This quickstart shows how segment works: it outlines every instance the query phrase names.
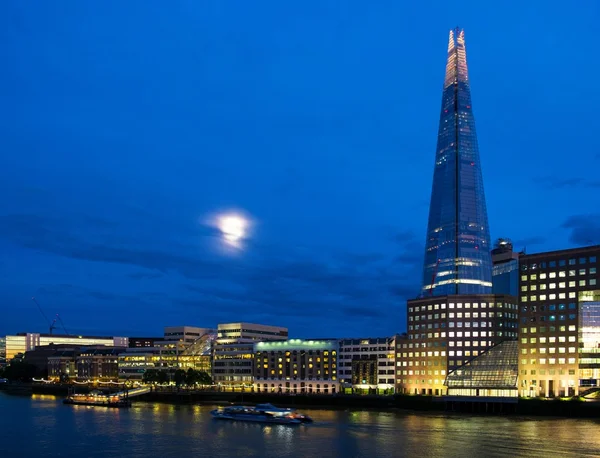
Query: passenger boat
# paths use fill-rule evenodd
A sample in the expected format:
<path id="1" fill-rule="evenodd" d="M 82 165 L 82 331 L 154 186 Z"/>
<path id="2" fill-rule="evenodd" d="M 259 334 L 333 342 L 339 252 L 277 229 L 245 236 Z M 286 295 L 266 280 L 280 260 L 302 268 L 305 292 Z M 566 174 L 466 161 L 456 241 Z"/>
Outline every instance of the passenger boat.
<path id="1" fill-rule="evenodd" d="M 216 419 L 225 420 L 240 421 L 255 422 L 273 424 L 297 425 L 302 423 L 301 420 L 291 417 L 291 412 L 283 409 L 271 408 L 266 408 L 264 404 L 260 409 L 259 406 L 254 407 L 244 406 L 229 406 L 211 411 L 211 415 Z"/>
<path id="2" fill-rule="evenodd" d="M 131 402 L 129 399 L 118 396 L 113 396 L 101 394 L 100 392 L 94 391 L 88 394 L 72 394 L 63 400 L 63 404 L 111 407 L 131 407 Z"/>
<path id="3" fill-rule="evenodd" d="M 277 412 L 286 413 L 292 418 L 300 420 L 303 423 L 312 423 L 313 419 L 309 416 L 301 413 L 294 409 L 288 408 L 279 408 L 271 404 L 259 404 L 255 406 L 255 409 L 260 410 L 272 412 Z"/>

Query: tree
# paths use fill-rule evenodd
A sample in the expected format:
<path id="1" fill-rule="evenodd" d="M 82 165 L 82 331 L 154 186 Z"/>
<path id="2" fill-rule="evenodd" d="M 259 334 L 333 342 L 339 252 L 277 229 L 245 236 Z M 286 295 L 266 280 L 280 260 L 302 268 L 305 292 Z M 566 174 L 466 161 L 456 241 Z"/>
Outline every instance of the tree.
<path id="1" fill-rule="evenodd" d="M 164 370 L 158 370 L 157 373 L 157 383 L 161 384 L 165 384 L 169 382 L 169 377 L 168 373 Z"/>
<path id="2" fill-rule="evenodd" d="M 36 366 L 25 362 L 19 361 L 14 361 L 4 369 L 4 377 L 12 381 L 19 381 L 26 382 L 31 381 L 32 378 L 37 376 L 38 370 Z"/>
<path id="3" fill-rule="evenodd" d="M 143 379 L 144 383 L 154 383 L 158 382 L 158 371 L 155 369 L 148 369 L 144 372 Z"/>
<path id="4" fill-rule="evenodd" d="M 186 378 L 185 381 L 186 385 L 191 386 L 196 385 L 198 382 L 198 372 L 191 368 L 189 368 L 186 374 Z"/>
<path id="5" fill-rule="evenodd" d="M 199 371 L 198 374 L 198 383 L 204 385 L 212 385 L 213 382 L 211 377 L 208 373 L 203 371 Z"/>
<path id="6" fill-rule="evenodd" d="M 181 369 L 177 369 L 174 374 L 174 381 L 176 385 L 178 387 L 186 382 L 186 373 L 185 371 Z"/>

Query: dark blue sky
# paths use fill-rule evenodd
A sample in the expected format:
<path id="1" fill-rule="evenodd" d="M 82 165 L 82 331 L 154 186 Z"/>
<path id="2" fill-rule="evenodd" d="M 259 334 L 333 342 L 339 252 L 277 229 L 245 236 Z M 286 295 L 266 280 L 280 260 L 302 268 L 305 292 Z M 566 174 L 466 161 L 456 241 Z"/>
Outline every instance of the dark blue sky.
<path id="1" fill-rule="evenodd" d="M 492 237 L 509 237 L 530 252 L 600 243 L 599 46 L 600 4 L 594 0 L 569 2 L 462 2 L 334 1 L 303 2 L 141 1 L 76 2 L 4 2 L 0 7 L 0 190 L 0 333 L 45 330 L 45 322 L 29 298 L 35 294 L 48 315 L 60 312 L 70 332 L 160 335 L 164 325 L 214 326 L 219 322 L 242 320 L 287 326 L 296 337 L 383 335 L 405 330 L 405 299 L 418 293 L 449 28 L 465 27 L 468 60 Z M 253 219 L 252 234 L 240 250 L 223 250 L 218 231 L 206 223 L 212 215 L 231 210 L 243 211 Z"/>

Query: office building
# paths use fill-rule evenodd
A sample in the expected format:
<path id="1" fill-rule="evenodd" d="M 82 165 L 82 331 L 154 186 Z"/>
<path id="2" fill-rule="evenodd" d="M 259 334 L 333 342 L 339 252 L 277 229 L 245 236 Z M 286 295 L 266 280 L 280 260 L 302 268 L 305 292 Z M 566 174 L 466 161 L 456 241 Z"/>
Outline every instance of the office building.
<path id="1" fill-rule="evenodd" d="M 128 348 L 126 352 L 120 354 L 118 358 L 119 376 L 120 380 L 142 380 L 147 369 L 153 369 L 166 371 L 171 379 L 177 369 L 187 370 L 191 369 L 212 374 L 212 357 L 213 345 L 216 339 L 216 333 L 213 329 L 188 326 L 180 326 L 176 327 L 164 327 L 164 337 L 159 339 L 153 338 L 153 347 L 145 346 L 151 342 L 149 338 L 139 338 L 140 345 Z"/>
<path id="2" fill-rule="evenodd" d="M 395 389 L 395 337 L 380 337 L 378 338 L 346 339 L 340 340 L 340 344 L 338 360 L 339 371 L 339 379 L 342 389 L 347 392 L 362 393 L 388 393 Z"/>
<path id="3" fill-rule="evenodd" d="M 422 291 L 425 295 L 492 294 L 492 267 L 490 239 L 482 175 L 468 75 L 464 31 L 457 29 L 450 32 L 445 78 L 444 83 L 427 232 Z"/>
<path id="4" fill-rule="evenodd" d="M 284 341 L 288 339 L 288 328 L 247 323 L 229 323 L 218 325 L 216 342 L 214 346 L 213 357 L 213 382 L 223 389 L 252 389 L 254 377 L 254 343 L 261 341 Z"/>
<path id="5" fill-rule="evenodd" d="M 519 290 L 519 256 L 524 253 L 513 252 L 513 243 L 508 239 L 498 239 L 492 252 L 492 261 L 493 265 L 492 280 L 492 292 L 495 294 L 508 294 L 517 297 Z"/>
<path id="6" fill-rule="evenodd" d="M 337 372 L 338 360 L 338 340 L 318 341 L 293 339 L 288 341 L 258 342 L 254 344 L 254 390 L 258 391 L 282 393 L 333 394 L 339 392 L 339 384 Z"/>
<path id="7" fill-rule="evenodd" d="M 22 355 L 26 352 L 34 349 L 38 347 L 52 344 L 59 345 L 88 346 L 102 345 L 107 346 L 124 347 L 128 346 L 128 337 L 103 337 L 47 334 L 33 333 L 18 333 L 17 335 L 6 335 L 6 358 L 8 362 L 18 355 Z"/>
<path id="8" fill-rule="evenodd" d="M 526 255 L 520 256 L 520 315 L 519 338 L 520 357 L 519 361 L 520 395 L 525 396 L 559 397 L 577 395 L 588 387 L 598 385 L 600 366 L 597 317 L 600 300 L 599 273 L 600 245 Z"/>
<path id="9" fill-rule="evenodd" d="M 505 340 L 513 340 L 517 338 L 518 314 L 517 298 L 509 295 L 460 295 L 424 298 L 408 301 L 408 340 L 402 342 L 402 348 L 397 350 L 401 354 L 400 383 L 400 391 L 408 394 L 441 395 L 447 394 L 444 382 L 448 374 L 487 350 Z"/>
<path id="10" fill-rule="evenodd" d="M 62 345 L 58 349 L 52 350 L 52 354 L 46 358 L 47 364 L 48 379 L 65 381 L 70 380 L 76 380 L 77 374 L 76 358 L 81 353 L 81 348 L 77 347 L 70 347 L 67 345 Z M 37 352 L 40 350 L 36 350 L 33 352 Z"/>
<path id="11" fill-rule="evenodd" d="M 164 339 L 161 337 L 129 337 L 129 348 L 150 348 L 154 347 L 156 343 Z"/>

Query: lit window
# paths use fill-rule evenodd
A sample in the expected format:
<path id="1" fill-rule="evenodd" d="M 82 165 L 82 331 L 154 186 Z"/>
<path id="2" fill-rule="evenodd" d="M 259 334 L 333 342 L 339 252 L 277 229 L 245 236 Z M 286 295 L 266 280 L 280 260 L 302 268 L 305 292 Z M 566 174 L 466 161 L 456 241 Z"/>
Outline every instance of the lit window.
<path id="1" fill-rule="evenodd" d="M 554 289 L 556 288 L 556 284 L 554 283 L 550 283 L 549 285 L 549 289 Z"/>
<path id="2" fill-rule="evenodd" d="M 540 279 L 545 279 L 547 278 L 547 274 L 545 273 L 540 273 Z"/>
<path id="3" fill-rule="evenodd" d="M 556 278 L 556 272 L 550 272 L 549 274 L 549 278 Z"/>

